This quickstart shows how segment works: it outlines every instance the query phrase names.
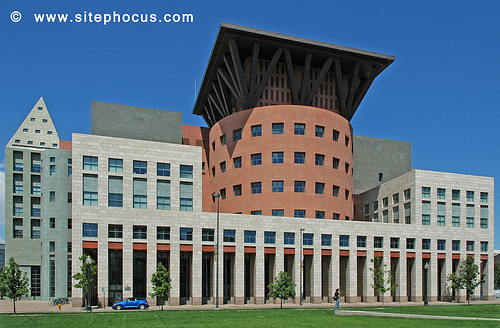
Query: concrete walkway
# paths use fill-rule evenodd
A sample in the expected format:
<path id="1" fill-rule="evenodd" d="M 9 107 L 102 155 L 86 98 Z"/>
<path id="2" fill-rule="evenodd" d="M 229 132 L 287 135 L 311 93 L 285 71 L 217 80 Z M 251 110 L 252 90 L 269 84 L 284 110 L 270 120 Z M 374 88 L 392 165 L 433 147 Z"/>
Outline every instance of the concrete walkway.
<path id="1" fill-rule="evenodd" d="M 487 321 L 500 321 L 500 319 L 492 318 L 463 317 L 446 316 L 426 315 L 407 314 L 391 313 L 387 313 L 368 311 L 344 310 L 336 310 L 335 313 L 337 315 L 350 315 L 371 316 L 394 317 L 414 318 L 425 319 L 436 319 L 459 320 L 471 320 L 478 321 L 476 320 Z"/>

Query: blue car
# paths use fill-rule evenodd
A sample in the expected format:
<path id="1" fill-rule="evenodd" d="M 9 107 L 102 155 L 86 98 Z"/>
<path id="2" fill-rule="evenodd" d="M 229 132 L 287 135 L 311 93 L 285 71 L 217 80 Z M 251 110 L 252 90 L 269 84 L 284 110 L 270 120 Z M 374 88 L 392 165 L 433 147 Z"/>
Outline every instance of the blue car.
<path id="1" fill-rule="evenodd" d="M 148 301 L 135 298 L 128 298 L 123 301 L 117 302 L 112 305 L 112 308 L 118 310 L 136 308 L 143 310 L 149 307 Z"/>

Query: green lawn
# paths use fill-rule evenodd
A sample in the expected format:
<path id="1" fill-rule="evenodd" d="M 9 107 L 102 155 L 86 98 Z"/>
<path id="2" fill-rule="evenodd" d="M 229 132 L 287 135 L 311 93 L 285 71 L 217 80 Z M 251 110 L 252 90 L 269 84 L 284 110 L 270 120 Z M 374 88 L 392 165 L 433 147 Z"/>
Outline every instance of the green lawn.
<path id="1" fill-rule="evenodd" d="M 0 327 L 7 327 L 103 327 L 182 327 L 317 327 L 326 327 L 337 325 L 342 328 L 347 327 L 439 327 L 445 326 L 450 327 L 499 327 L 500 323 L 483 321 L 463 321 L 428 319 L 398 318 L 363 316 L 336 316 L 332 309 L 305 309 L 274 309 L 240 310 L 192 310 L 158 311 L 154 310 L 142 311 L 130 311 L 91 313 L 71 313 L 0 315 Z M 499 308 L 488 307 L 485 312 L 494 311 L 498 312 Z M 409 310 L 415 307 L 408 307 Z"/>
<path id="2" fill-rule="evenodd" d="M 427 307 L 421 306 L 397 306 L 375 307 L 354 307 L 350 308 L 346 307 L 342 309 L 349 310 L 368 311 L 390 313 L 419 314 L 417 315 L 433 315 L 446 316 L 467 317 L 494 318 L 500 319 L 500 304 L 474 304 L 470 305 L 462 304 L 460 305 L 432 305 Z"/>

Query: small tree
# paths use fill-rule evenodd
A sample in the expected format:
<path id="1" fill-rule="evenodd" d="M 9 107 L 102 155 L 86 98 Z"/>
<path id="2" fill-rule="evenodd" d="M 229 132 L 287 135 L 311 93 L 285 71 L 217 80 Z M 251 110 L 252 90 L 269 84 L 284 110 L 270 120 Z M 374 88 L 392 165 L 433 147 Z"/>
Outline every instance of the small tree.
<path id="1" fill-rule="evenodd" d="M 83 254 L 79 259 L 82 263 L 81 267 L 81 271 L 73 275 L 73 278 L 78 281 L 74 286 L 76 288 L 81 288 L 84 296 L 83 305 L 85 307 L 87 298 L 88 288 L 88 279 L 87 266 L 86 260 L 88 255 Z M 94 283 L 94 277 L 97 272 L 97 266 L 95 260 L 92 259 L 90 266 L 89 265 L 90 271 L 90 283 Z"/>
<path id="2" fill-rule="evenodd" d="M 19 265 L 15 262 L 13 257 L 11 257 L 7 266 L 4 268 L 0 274 L 0 297 L 6 296 L 13 300 L 13 313 L 16 314 L 16 299 L 21 296 L 30 292 L 29 284 L 29 280 L 27 276 L 27 273 L 23 272 L 19 269 Z"/>
<path id="3" fill-rule="evenodd" d="M 447 280 L 451 282 L 451 288 L 455 291 L 455 295 L 457 295 L 457 302 L 458 300 L 458 291 L 463 288 L 461 284 L 461 277 L 456 273 L 452 273 L 447 276 Z"/>
<path id="4" fill-rule="evenodd" d="M 281 271 L 275 279 L 276 283 L 272 283 L 267 286 L 270 291 L 267 296 L 274 299 L 280 298 L 280 308 L 282 308 L 283 300 L 291 299 L 295 299 L 295 295 L 296 295 L 295 291 L 296 283 L 293 282 L 290 276 L 285 272 Z"/>
<path id="5" fill-rule="evenodd" d="M 152 297 L 157 297 L 162 303 L 161 308 L 163 312 L 163 302 L 168 298 L 170 294 L 171 284 L 171 280 L 169 276 L 169 271 L 161 264 L 163 263 L 158 263 L 157 272 L 153 273 L 151 280 L 153 287 L 153 293 L 148 294 Z"/>
<path id="6" fill-rule="evenodd" d="M 369 269 L 372 273 L 373 282 L 370 286 L 375 289 L 382 294 L 383 305 L 385 306 L 385 301 L 384 296 L 385 292 L 390 291 L 398 287 L 398 284 L 392 284 L 393 280 L 393 275 L 391 271 L 386 269 L 387 265 L 385 264 L 382 265 L 382 260 L 378 256 L 374 256 L 376 257 L 370 261 L 374 264 L 374 267 Z"/>
<path id="7" fill-rule="evenodd" d="M 479 267 L 474 263 L 474 259 L 472 256 L 468 256 L 465 260 L 460 263 L 457 273 L 453 273 L 448 275 L 447 279 L 452 282 L 452 289 L 455 285 L 456 290 L 462 289 L 466 289 L 467 299 L 467 303 L 470 304 L 470 297 L 473 293 L 475 288 L 484 282 L 484 274 L 479 275 Z"/>

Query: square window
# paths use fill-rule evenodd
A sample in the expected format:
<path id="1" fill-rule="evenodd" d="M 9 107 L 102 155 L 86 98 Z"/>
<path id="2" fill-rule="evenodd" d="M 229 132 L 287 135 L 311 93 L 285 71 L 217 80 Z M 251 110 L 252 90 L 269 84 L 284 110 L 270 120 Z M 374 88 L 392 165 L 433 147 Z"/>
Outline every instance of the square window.
<path id="1" fill-rule="evenodd" d="M 422 239 L 422 249 L 425 250 L 430 250 L 431 248 L 431 240 L 429 239 Z"/>
<path id="2" fill-rule="evenodd" d="M 374 237 L 374 248 L 383 248 L 383 237 Z"/>
<path id="3" fill-rule="evenodd" d="M 294 134 L 297 135 L 305 135 L 305 124 L 301 123 L 295 123 L 294 126 Z"/>
<path id="4" fill-rule="evenodd" d="M 272 134 L 275 135 L 279 135 L 284 134 L 284 123 L 273 123 L 272 126 Z"/>
<path id="5" fill-rule="evenodd" d="M 157 229 L 157 239 L 160 240 L 170 240 L 170 227 L 158 226 Z"/>
<path id="6" fill-rule="evenodd" d="M 164 176 L 169 177 L 170 175 L 170 164 L 168 163 L 157 163 L 157 175 L 160 176 Z"/>
<path id="7" fill-rule="evenodd" d="M 108 224 L 108 238 L 123 238 L 123 226 L 121 225 Z"/>
<path id="8" fill-rule="evenodd" d="M 406 241 L 406 249 L 415 249 L 415 238 L 407 238 Z"/>
<path id="9" fill-rule="evenodd" d="M 446 240 L 438 239 L 437 242 L 437 249 L 438 251 L 442 251 L 446 250 Z"/>
<path id="10" fill-rule="evenodd" d="M 252 137 L 262 136 L 262 126 L 260 125 L 256 125 L 251 127 L 251 131 Z"/>
<path id="11" fill-rule="evenodd" d="M 304 233 L 303 236 L 303 245 L 306 246 L 313 246 L 314 236 L 312 233 Z"/>
<path id="12" fill-rule="evenodd" d="M 488 203 L 488 193 L 486 192 L 481 192 L 480 195 L 480 202 L 483 203 Z"/>
<path id="13" fill-rule="evenodd" d="M 323 138 L 324 136 L 324 130 L 325 128 L 321 126 L 316 126 L 315 129 L 315 135 L 316 137 L 320 137 Z"/>
<path id="14" fill-rule="evenodd" d="M 291 232 L 285 232 L 284 235 L 284 244 L 287 245 L 294 245 L 294 241 L 295 233 Z"/>
<path id="15" fill-rule="evenodd" d="M 481 252 L 488 252 L 488 242 L 486 241 L 482 241 L 480 242 Z"/>
<path id="16" fill-rule="evenodd" d="M 266 231 L 264 233 L 264 243 L 267 244 L 275 244 L 275 240 L 276 232 Z"/>
<path id="17" fill-rule="evenodd" d="M 294 210 L 294 217 L 297 218 L 305 218 L 305 210 L 296 210 L 298 209 Z"/>
<path id="18" fill-rule="evenodd" d="M 284 190 L 284 181 L 272 181 L 272 192 L 283 192 Z"/>
<path id="19" fill-rule="evenodd" d="M 399 249 L 399 246 L 400 238 L 395 237 L 391 237 L 390 240 L 390 247 L 393 249 Z"/>
<path id="20" fill-rule="evenodd" d="M 322 237 L 321 242 L 321 246 L 328 246 L 326 247 L 332 246 L 332 235 L 330 234 L 322 234 L 321 237 Z"/>
<path id="21" fill-rule="evenodd" d="M 191 228 L 185 228 L 181 227 L 180 230 L 180 240 L 183 241 L 192 241 L 193 239 L 193 229 Z"/>
<path id="22" fill-rule="evenodd" d="M 303 193 L 305 192 L 305 181 L 294 181 L 294 192 Z"/>
<path id="23" fill-rule="evenodd" d="M 233 194 L 235 197 L 243 195 L 242 194 L 242 189 L 241 185 L 237 185 L 233 186 Z"/>
<path id="24" fill-rule="evenodd" d="M 438 188 L 437 191 L 437 199 L 445 199 L 446 193 L 446 189 L 440 188 Z"/>
<path id="25" fill-rule="evenodd" d="M 235 241 L 235 235 L 236 231 L 235 230 L 225 229 L 223 231 L 223 241 L 225 242 L 229 242 L 234 243 Z"/>
<path id="26" fill-rule="evenodd" d="M 214 234 L 215 234 L 215 230 L 213 229 L 202 229 L 202 241 L 210 242 L 214 242 L 215 239 Z"/>
<path id="27" fill-rule="evenodd" d="M 94 223 L 83 223 L 83 237 L 97 237 L 98 235 L 98 224 Z"/>
<path id="28" fill-rule="evenodd" d="M 422 198 L 430 198 L 430 189 L 432 188 L 428 187 L 422 187 Z"/>
<path id="29" fill-rule="evenodd" d="M 145 161 L 138 161 L 134 160 L 133 163 L 133 173 L 136 174 L 147 174 L 147 162 Z"/>
<path id="30" fill-rule="evenodd" d="M 334 130 L 333 131 L 333 141 L 337 141 L 338 143 L 340 133 L 338 132 L 340 131 Z"/>
<path id="31" fill-rule="evenodd" d="M 133 229 L 133 239 L 147 239 L 147 227 L 145 226 L 135 226 L 134 224 Z"/>
<path id="32" fill-rule="evenodd" d="M 83 156 L 83 169 L 86 170 L 93 170 L 97 171 L 98 169 L 98 158 L 96 157 L 87 156 Z"/>
<path id="33" fill-rule="evenodd" d="M 123 160 L 121 159 L 117 159 L 109 158 L 108 161 L 108 171 L 110 172 L 123 173 Z"/>
<path id="34" fill-rule="evenodd" d="M 305 153 L 303 152 L 295 152 L 294 155 L 294 163 L 299 164 L 305 164 Z"/>
<path id="35" fill-rule="evenodd" d="M 283 163 L 284 161 L 284 153 L 282 152 L 273 152 L 272 155 L 272 163 L 274 164 Z"/>
<path id="36" fill-rule="evenodd" d="M 280 217 L 284 216 L 284 210 L 282 209 L 273 209 L 272 212 L 272 216 L 280 216 Z"/>
<path id="37" fill-rule="evenodd" d="M 242 139 L 242 130 L 240 129 L 238 129 L 233 131 L 233 142 L 235 142 Z"/>
<path id="38" fill-rule="evenodd" d="M 452 243 L 452 251 L 460 251 L 460 240 L 453 240 Z"/>
<path id="39" fill-rule="evenodd" d="M 255 243 L 256 241 L 256 231 L 251 231 L 245 230 L 244 233 L 244 243 Z"/>
<path id="40" fill-rule="evenodd" d="M 325 215 L 325 212 L 323 211 L 315 211 L 315 218 L 318 219 L 324 219 Z"/>
<path id="41" fill-rule="evenodd" d="M 315 154 L 315 165 L 322 166 L 324 166 L 324 155 L 320 154 Z"/>
<path id="42" fill-rule="evenodd" d="M 367 237 L 365 236 L 357 236 L 357 247 L 364 248 L 368 247 L 367 246 Z"/>
<path id="43" fill-rule="evenodd" d="M 333 220 L 339 220 L 340 218 L 340 214 L 336 213 L 333 213 Z"/>
<path id="44" fill-rule="evenodd" d="M 466 194 L 466 201 L 471 202 L 475 201 L 474 200 L 474 191 L 467 191 Z"/>
<path id="45" fill-rule="evenodd" d="M 349 235 L 339 235 L 339 247 L 349 247 Z"/>
<path id="46" fill-rule="evenodd" d="M 475 245 L 474 246 L 474 241 L 467 241 L 466 244 L 466 250 L 469 251 L 474 251 Z"/>
<path id="47" fill-rule="evenodd" d="M 258 154 L 252 154 L 251 157 L 251 165 L 261 165 L 262 163 L 262 156 L 259 152 Z"/>
<path id="48" fill-rule="evenodd" d="M 324 188 L 325 184 L 323 183 L 316 182 L 315 185 L 315 193 L 318 194 L 324 194 Z"/>
<path id="49" fill-rule="evenodd" d="M 242 166 L 242 159 L 241 157 L 237 157 L 233 159 L 234 169 L 241 168 Z"/>
<path id="50" fill-rule="evenodd" d="M 253 182 L 255 183 L 251 183 L 251 188 L 252 194 L 258 194 L 262 193 L 262 183 L 260 182 Z"/>
<path id="51" fill-rule="evenodd" d="M 459 201 L 460 199 L 460 190 L 452 190 L 452 200 L 456 200 Z"/>
<path id="52" fill-rule="evenodd" d="M 180 165 L 180 178 L 187 178 L 192 179 L 193 177 L 193 166 L 189 165 Z"/>

